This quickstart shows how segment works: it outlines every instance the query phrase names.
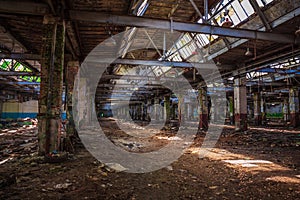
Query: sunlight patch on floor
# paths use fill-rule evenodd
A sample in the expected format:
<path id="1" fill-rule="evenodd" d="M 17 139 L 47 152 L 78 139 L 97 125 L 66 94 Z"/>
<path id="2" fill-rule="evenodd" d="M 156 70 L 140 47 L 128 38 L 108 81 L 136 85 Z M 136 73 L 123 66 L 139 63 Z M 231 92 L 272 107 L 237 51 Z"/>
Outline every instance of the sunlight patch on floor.
<path id="1" fill-rule="evenodd" d="M 158 139 L 172 141 L 182 141 L 183 139 L 179 137 L 175 136 L 170 137 L 166 136 L 157 136 L 156 138 Z"/>
<path id="2" fill-rule="evenodd" d="M 283 176 L 275 176 L 271 177 L 265 179 L 268 181 L 272 181 L 284 183 L 289 183 L 300 184 L 300 179 L 298 178 Z"/>
<path id="3" fill-rule="evenodd" d="M 289 171 L 290 169 L 274 163 L 266 160 L 260 160 L 241 154 L 232 153 L 224 149 L 214 148 L 208 149 L 197 147 L 191 147 L 185 152 L 188 153 L 197 154 L 200 156 L 201 154 L 210 159 L 225 162 L 228 166 L 232 168 L 236 168 L 240 170 L 249 171 L 256 173 L 262 171 Z"/>
<path id="4" fill-rule="evenodd" d="M 259 164 L 273 164 L 272 162 L 263 160 L 223 160 L 224 162 L 235 165 L 240 165 L 242 167 L 259 167 Z"/>
<path id="5" fill-rule="evenodd" d="M 298 130 L 287 130 L 272 128 L 264 128 L 252 127 L 248 129 L 253 130 L 263 131 L 274 132 L 280 132 L 285 133 L 296 134 L 300 134 L 300 131 Z"/>

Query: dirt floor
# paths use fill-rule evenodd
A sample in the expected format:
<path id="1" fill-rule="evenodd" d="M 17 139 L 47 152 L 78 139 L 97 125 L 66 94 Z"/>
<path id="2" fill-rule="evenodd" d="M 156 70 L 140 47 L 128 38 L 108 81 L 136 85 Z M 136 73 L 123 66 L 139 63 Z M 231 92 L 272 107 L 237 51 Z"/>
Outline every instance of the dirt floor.
<path id="1" fill-rule="evenodd" d="M 193 143 L 179 159 L 170 165 L 162 169 L 148 173 L 137 174 L 124 172 L 115 172 L 92 157 L 90 153 L 86 151 L 82 145 L 77 145 L 76 152 L 68 155 L 67 161 L 56 163 L 49 163 L 35 153 L 37 149 L 36 127 L 33 125 L 21 127 L 13 127 L 0 131 L 0 199 L 97 199 L 152 200 L 185 199 L 285 199 L 295 200 L 300 199 L 300 130 L 294 130 L 285 129 L 279 127 L 275 129 L 263 127 L 259 128 L 253 128 L 243 133 L 237 132 L 230 126 L 225 126 L 222 134 L 215 148 L 209 149 L 210 153 L 207 157 L 199 158 L 198 154 L 205 134 L 198 134 Z M 118 146 L 122 146 L 129 151 L 146 152 L 160 148 L 168 143 L 168 139 L 175 136 L 176 130 L 150 130 L 157 133 L 149 139 L 142 139 L 132 142 L 133 137 L 125 135 L 116 125 L 113 120 L 105 120 L 100 122 L 107 136 Z M 140 133 L 147 132 L 147 129 L 138 131 Z"/>

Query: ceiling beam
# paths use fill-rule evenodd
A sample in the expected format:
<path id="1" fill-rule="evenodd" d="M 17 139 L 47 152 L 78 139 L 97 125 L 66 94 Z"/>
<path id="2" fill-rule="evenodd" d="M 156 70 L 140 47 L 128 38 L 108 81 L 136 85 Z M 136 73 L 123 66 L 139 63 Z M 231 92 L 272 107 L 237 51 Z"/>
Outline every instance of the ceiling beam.
<path id="1" fill-rule="evenodd" d="M 26 54 L 20 53 L 0 53 L 0 59 L 7 59 L 24 60 L 41 60 L 41 55 L 35 54 L 28 54 L 24 53 Z"/>
<path id="2" fill-rule="evenodd" d="M 202 69 L 211 69 L 209 70 L 215 69 L 213 68 L 217 66 L 215 64 L 207 63 L 186 62 L 180 62 L 168 61 L 148 60 L 143 60 L 125 59 L 116 59 L 112 64 L 134 65 L 153 66 L 169 67 L 186 68 L 191 68 L 196 67 Z M 95 56 L 96 57 L 89 56 L 86 62 L 89 63 L 106 63 L 105 60 L 100 60 L 99 57 Z"/>
<path id="3" fill-rule="evenodd" d="M 29 72 L 9 71 L 0 71 L 0 76 L 36 76 L 38 75 L 30 72 Z"/>
<path id="4" fill-rule="evenodd" d="M 119 104 L 124 103 L 124 105 L 129 105 L 127 104 L 128 100 L 117 99 L 113 99 L 107 100 L 96 99 L 97 102 L 95 103 L 100 104 L 108 104 L 112 103 Z M 144 101 L 136 100 L 130 100 L 130 104 L 139 103 L 144 103 Z M 97 101 L 101 100 L 100 101 L 100 102 Z"/>
<path id="5" fill-rule="evenodd" d="M 174 30 L 176 31 L 209 34 L 222 36 L 229 37 L 242 38 L 264 40 L 277 42 L 282 43 L 295 43 L 296 36 L 292 34 L 282 34 L 272 33 L 261 31 L 252 30 L 235 28 L 229 28 L 205 24 L 191 23 L 177 22 L 175 21 L 171 22 L 168 20 L 156 19 L 140 17 L 132 16 L 126 16 L 107 14 L 96 12 L 72 10 L 69 12 L 71 20 L 84 21 L 95 22 L 109 24 L 129 26 L 135 27 L 154 28 L 162 29 L 167 30 Z"/>
<path id="6" fill-rule="evenodd" d="M 148 89 L 165 89 L 165 87 L 161 85 L 157 84 L 155 85 L 153 84 L 149 85 L 151 84 L 145 85 L 135 85 L 128 83 L 129 84 L 120 83 L 122 84 L 117 83 L 115 84 L 99 84 L 97 88 L 98 89 L 107 88 L 111 88 L 112 90 L 117 89 L 131 89 L 138 88 L 145 89 L 143 88 Z"/>
<path id="7" fill-rule="evenodd" d="M 7 27 L 5 27 L 3 22 L 1 21 L 2 24 L 0 26 L 0 34 L 3 34 L 4 35 L 12 41 L 12 43 L 16 43 L 14 44 L 19 46 L 19 48 L 20 48 L 24 51 L 25 51 L 29 50 L 18 40 L 20 38 L 16 38 Z M 0 6 L 1 8 L 1 4 Z M 11 49 L 10 50 L 11 52 Z"/>
<path id="8" fill-rule="evenodd" d="M 8 0 L 10 1 L 4 0 L 0 0 L 0 13 L 2 12 L 12 14 L 17 14 L 36 15 L 44 15 L 49 13 L 49 8 L 47 4 L 31 2 L 27 2 L 22 0 Z"/>
<path id="9" fill-rule="evenodd" d="M 68 37 L 70 41 L 71 45 L 70 50 L 74 52 L 78 58 L 79 57 L 82 55 L 80 45 L 79 47 L 79 43 L 77 37 L 76 32 L 72 23 L 73 22 L 67 22 L 66 25 L 66 34 Z"/>
<path id="10" fill-rule="evenodd" d="M 105 80 L 118 79 L 133 81 L 135 80 L 150 81 L 154 82 L 154 85 L 156 81 L 160 81 L 157 83 L 165 82 L 163 81 L 174 82 L 182 82 L 183 84 L 187 81 L 193 82 L 193 80 L 192 78 L 190 79 L 174 77 L 157 77 L 153 76 L 135 75 L 103 75 L 101 78 L 101 80 Z M 142 83 L 138 83 L 137 86 L 141 85 L 142 87 Z M 194 82 L 200 81 L 196 79 Z"/>

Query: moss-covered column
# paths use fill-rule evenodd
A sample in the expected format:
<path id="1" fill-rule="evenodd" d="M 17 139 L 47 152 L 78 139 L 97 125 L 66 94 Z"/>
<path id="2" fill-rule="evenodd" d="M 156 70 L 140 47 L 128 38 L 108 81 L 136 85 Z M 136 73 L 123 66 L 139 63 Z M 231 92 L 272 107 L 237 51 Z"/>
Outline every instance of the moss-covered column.
<path id="1" fill-rule="evenodd" d="M 167 94 L 164 98 L 164 104 L 165 116 L 165 120 L 167 124 L 170 120 L 171 115 L 170 102 L 170 96 L 168 95 Z"/>
<path id="2" fill-rule="evenodd" d="M 289 110 L 288 99 L 286 98 L 284 98 L 283 103 L 283 110 L 284 122 L 286 123 L 288 121 L 289 117 Z"/>
<path id="3" fill-rule="evenodd" d="M 198 90 L 199 109 L 199 129 L 203 130 L 207 130 L 208 128 L 208 105 L 207 92 L 207 88 L 202 88 Z"/>
<path id="4" fill-rule="evenodd" d="M 39 102 L 38 125 L 39 154 L 46 155 L 50 153 L 55 152 L 60 150 L 61 122 L 62 95 L 63 83 L 63 75 L 65 32 L 65 26 L 64 21 L 57 22 L 54 18 L 50 17 L 45 17 L 44 22 L 44 33 L 42 50 L 41 71 L 41 81 Z"/>

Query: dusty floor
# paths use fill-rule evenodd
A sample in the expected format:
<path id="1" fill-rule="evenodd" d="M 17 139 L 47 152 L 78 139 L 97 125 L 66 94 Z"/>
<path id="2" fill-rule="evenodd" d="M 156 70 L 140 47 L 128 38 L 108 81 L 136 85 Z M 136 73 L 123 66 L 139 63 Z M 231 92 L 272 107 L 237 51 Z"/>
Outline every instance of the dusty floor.
<path id="1" fill-rule="evenodd" d="M 32 126 L 23 127 L 0 131 L 0 199 L 121 199 L 132 200 L 161 199 L 165 200 L 172 199 L 284 199 L 300 200 L 300 131 L 263 128 L 253 128 L 245 133 L 237 133 L 229 126 L 225 127 L 217 145 L 207 157 L 200 159 L 198 155 L 199 147 L 203 140 L 204 134 L 200 134 L 195 138 L 194 143 L 179 160 L 167 167 L 150 173 L 140 174 L 132 174 L 124 172 L 115 172 L 110 170 L 96 160 L 81 146 L 73 155 L 69 155 L 69 159 L 61 163 L 45 163 L 43 158 L 36 155 L 36 128 Z M 116 145 L 120 145 L 133 151 L 147 151 L 162 147 L 168 142 L 168 138 L 174 137 L 174 131 L 165 131 L 157 132 L 156 137 L 146 141 L 137 141 L 133 144 L 144 144 L 148 148 L 136 145 L 130 146 L 126 142 L 133 138 L 124 135 L 112 121 L 106 120 L 101 123 L 108 137 L 114 141 Z"/>

